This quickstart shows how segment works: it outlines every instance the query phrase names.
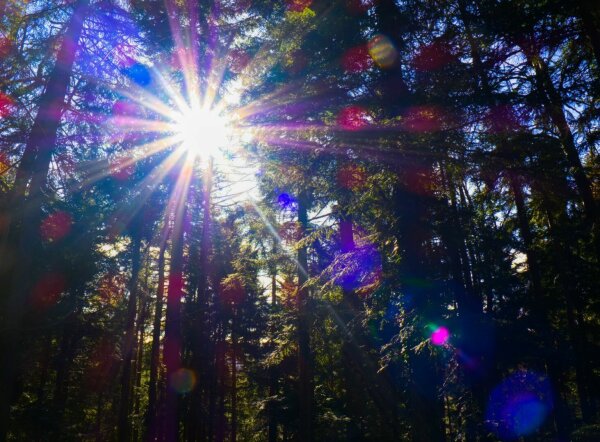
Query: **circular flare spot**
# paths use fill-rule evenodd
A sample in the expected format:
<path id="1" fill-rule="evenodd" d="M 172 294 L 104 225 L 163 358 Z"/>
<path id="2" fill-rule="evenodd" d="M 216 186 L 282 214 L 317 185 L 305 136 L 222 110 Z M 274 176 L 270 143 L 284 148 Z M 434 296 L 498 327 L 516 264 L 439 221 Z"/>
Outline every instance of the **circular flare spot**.
<path id="1" fill-rule="evenodd" d="M 414 68 L 420 71 L 431 71 L 438 70 L 448 65 L 453 61 L 454 57 L 448 44 L 439 41 L 430 44 L 421 46 L 418 51 L 417 54 L 413 59 Z"/>
<path id="2" fill-rule="evenodd" d="M 171 377 L 170 381 L 170 385 L 173 390 L 179 394 L 185 394 L 191 392 L 194 388 L 196 384 L 196 375 L 191 369 L 181 368 L 174 372 Z"/>
<path id="3" fill-rule="evenodd" d="M 139 86 L 144 87 L 149 86 L 152 81 L 151 73 L 148 67 L 141 63 L 136 62 L 120 71 L 131 80 L 131 81 Z"/>
<path id="4" fill-rule="evenodd" d="M 337 119 L 338 124 L 342 129 L 350 131 L 355 131 L 363 129 L 367 127 L 371 123 L 371 118 L 367 111 L 361 107 L 353 105 L 342 109 Z"/>
<path id="5" fill-rule="evenodd" d="M 549 380 L 542 375 L 524 370 L 520 370 L 506 379 L 493 390 L 491 394 L 486 415 L 486 422 L 489 428 L 502 440 L 514 440 L 532 434 L 542 426 L 553 407 L 552 392 Z"/>
<path id="6" fill-rule="evenodd" d="M 301 12 L 303 11 L 311 5 L 312 1 L 313 0 L 289 0 L 287 1 L 289 9 L 295 12 Z"/>
<path id="7" fill-rule="evenodd" d="M 72 218 L 68 213 L 61 211 L 48 215 L 42 222 L 40 228 L 40 233 L 44 241 L 51 242 L 59 240 L 66 236 L 71 231 Z"/>
<path id="8" fill-rule="evenodd" d="M 346 0 L 346 6 L 349 11 L 354 14 L 363 14 L 369 11 L 373 7 L 374 7 L 378 0 Z"/>
<path id="9" fill-rule="evenodd" d="M 282 210 L 291 210 L 291 211 L 295 210 L 297 206 L 297 202 L 295 198 L 291 195 L 285 192 L 278 195 L 277 200 L 278 205 L 279 205 Z"/>
<path id="10" fill-rule="evenodd" d="M 437 346 L 441 346 L 447 343 L 450 337 L 450 331 L 445 327 L 439 326 L 432 331 L 430 339 L 432 344 Z"/>
<path id="11" fill-rule="evenodd" d="M 34 308 L 38 311 L 43 311 L 55 305 L 59 299 L 61 294 L 64 292 L 67 286 L 65 278 L 60 274 L 50 273 L 43 276 L 33 287 L 31 298 L 31 302 Z"/>
<path id="12" fill-rule="evenodd" d="M 0 37 L 0 58 L 4 58 L 9 56 L 13 49 L 13 44 L 11 39 L 4 37 Z"/>
<path id="13" fill-rule="evenodd" d="M 368 47 L 365 44 L 348 49 L 342 57 L 341 63 L 344 70 L 350 73 L 359 73 L 370 69 L 372 65 L 372 60 L 370 56 Z"/>
<path id="14" fill-rule="evenodd" d="M 10 97 L 7 95 L 0 92 L 0 118 L 4 118 L 8 116 L 11 112 L 14 105 L 14 100 Z"/>
<path id="15" fill-rule="evenodd" d="M 397 57 L 397 52 L 393 44 L 389 38 L 380 34 L 375 36 L 369 41 L 368 46 L 369 54 L 378 66 L 382 68 L 390 68 L 395 64 Z"/>
<path id="16" fill-rule="evenodd" d="M 0 153 L 0 174 L 2 174 L 6 172 L 6 171 L 10 169 L 10 164 L 6 154 L 2 153 Z"/>

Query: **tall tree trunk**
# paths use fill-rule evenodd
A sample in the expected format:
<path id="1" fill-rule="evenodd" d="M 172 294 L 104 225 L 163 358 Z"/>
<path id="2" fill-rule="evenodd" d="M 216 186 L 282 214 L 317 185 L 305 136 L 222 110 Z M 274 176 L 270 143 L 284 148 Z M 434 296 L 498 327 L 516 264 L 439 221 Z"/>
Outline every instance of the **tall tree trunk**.
<path id="1" fill-rule="evenodd" d="M 493 372 L 493 365 L 492 356 L 489 349 L 494 347 L 491 334 L 485 324 L 482 301 L 474 292 L 470 277 L 470 270 L 465 268 L 464 246 L 465 242 L 465 234 L 456 199 L 456 188 L 452 178 L 446 173 L 444 164 L 439 164 L 442 175 L 442 181 L 450 198 L 446 225 L 442 227 L 441 232 L 442 238 L 448 252 L 453 293 L 458 304 L 460 328 L 458 335 L 468 337 L 456 345 L 476 362 L 481 372 L 489 373 Z M 485 441 L 484 416 L 488 397 L 490 376 L 473 375 L 463 366 L 463 380 L 467 385 L 473 396 L 475 407 L 467 411 L 465 438 L 467 442 L 479 440 Z"/>
<path id="2" fill-rule="evenodd" d="M 165 331 L 163 350 L 163 359 L 166 369 L 166 382 L 164 412 L 165 442 L 174 442 L 178 440 L 178 403 L 177 392 L 172 384 L 177 371 L 181 368 L 181 302 L 183 294 L 183 260 L 185 205 L 185 198 L 181 197 L 178 205 L 175 210 L 172 240 L 171 257 L 169 272 L 169 281 L 167 295 L 167 301 Z M 184 196 L 187 191 L 181 191 Z"/>
<path id="3" fill-rule="evenodd" d="M 351 441 L 361 440 L 362 434 L 361 425 L 364 407 L 364 398 L 361 397 L 362 389 L 358 388 L 361 383 L 360 367 L 356 367 L 359 363 L 356 353 L 363 351 L 357 343 L 352 341 L 358 339 L 354 321 L 357 313 L 358 303 L 353 289 L 354 275 L 350 273 L 342 283 L 343 298 L 339 316 L 342 322 L 340 326 L 343 338 L 342 349 L 342 365 L 345 387 L 345 413 L 348 420 L 346 427 L 346 440 Z M 349 260 L 347 254 L 353 251 L 355 247 L 353 232 L 353 223 L 351 215 L 346 212 L 347 201 L 340 201 L 341 210 L 339 223 L 341 250 L 345 260 Z M 343 267 L 349 267 L 353 264 L 349 263 Z"/>
<path id="4" fill-rule="evenodd" d="M 50 333 L 45 337 L 43 347 L 41 354 L 40 367 L 40 371 L 36 395 L 36 400 L 38 404 L 43 404 L 46 396 L 45 389 L 46 391 L 46 385 L 48 381 L 48 377 L 50 370 L 51 355 L 52 349 L 53 334 Z"/>
<path id="5" fill-rule="evenodd" d="M 135 380 L 132 390 L 132 395 L 134 403 L 133 408 L 133 414 L 136 418 L 140 415 L 141 391 L 141 384 L 143 368 L 145 332 L 145 324 L 147 312 L 147 306 L 143 299 L 140 306 L 140 310 L 138 324 L 138 333 L 139 337 L 137 345 L 137 354 L 135 368 Z M 133 440 L 136 441 L 140 439 L 140 426 L 138 422 L 135 423 L 133 431 Z"/>
<path id="6" fill-rule="evenodd" d="M 232 319 L 232 333 L 231 340 L 232 338 L 231 361 L 231 435 L 230 442 L 237 442 L 237 428 L 238 424 L 237 395 L 238 395 L 237 388 L 237 329 L 236 331 L 237 324 L 236 317 L 238 312 L 235 306 Z"/>
<path id="7" fill-rule="evenodd" d="M 581 0 L 572 4 L 577 5 L 576 12 L 580 17 L 583 27 L 584 32 L 588 39 L 597 64 L 596 68 L 600 74 L 600 11 L 596 2 L 594 5 L 593 0 Z"/>
<path id="8" fill-rule="evenodd" d="M 298 290 L 297 294 L 298 316 L 298 383 L 300 424 L 299 431 L 299 441 L 304 442 L 312 442 L 314 438 L 314 419 L 313 400 L 314 402 L 312 356 L 310 342 L 310 325 L 309 296 L 308 289 L 304 286 L 308 279 L 308 261 L 307 246 L 298 248 L 297 261 Z M 307 191 L 302 191 L 298 198 L 298 220 L 300 237 L 305 239 L 308 229 L 308 208 L 310 203 Z"/>
<path id="9" fill-rule="evenodd" d="M 533 43 L 522 45 L 522 49 L 535 72 L 536 85 L 546 113 L 558 131 L 563 151 L 581 198 L 586 216 L 591 227 L 596 227 L 593 231 L 595 236 L 596 250 L 600 260 L 600 238 L 598 238 L 597 206 L 594 197 L 590 180 L 586 173 L 581 161 L 572 131 L 567 121 L 563 107 L 563 100 L 553 84 L 547 65 Z"/>
<path id="10" fill-rule="evenodd" d="M 0 385 L 3 386 L 0 393 L 0 441 L 6 440 L 10 416 L 10 407 L 14 394 L 14 386 L 22 351 L 20 325 L 30 296 L 33 256 L 40 243 L 39 226 L 41 219 L 41 190 L 45 185 L 52 155 L 56 147 L 57 134 L 66 96 L 85 19 L 89 12 L 88 0 L 79 0 L 76 4 L 61 44 L 54 67 L 49 76 L 45 91 L 42 95 L 39 109 L 33 124 L 17 174 L 11 198 L 15 217 L 11 220 L 9 230 L 16 246 L 15 253 L 5 254 L 7 244 L 0 244 L 0 251 L 4 261 L 9 255 L 14 257 L 11 264 L 4 264 L 4 270 L 8 271 L 14 267 L 5 299 L 0 300 L 3 312 L 0 327 L 4 330 L 0 339 L 0 353 L 13 356 L 0 369 Z M 30 183 L 27 201 L 24 201 L 29 181 Z"/>
<path id="11" fill-rule="evenodd" d="M 404 182 L 398 186 L 396 198 L 400 221 L 400 235 L 399 242 L 403 249 L 403 267 L 402 272 L 403 292 L 412 299 L 411 304 L 410 315 L 418 318 L 425 312 L 434 313 L 435 303 L 429 288 L 422 281 L 428 281 L 428 275 L 426 270 L 424 245 L 429 235 L 425 222 L 426 216 L 425 198 L 429 173 L 417 160 L 416 164 L 400 172 L 401 176 L 406 176 L 411 188 Z M 434 357 L 424 348 L 420 351 L 412 351 L 407 358 L 410 369 L 409 402 L 412 423 L 411 438 L 412 442 L 445 441 L 445 434 L 443 420 L 443 404 L 439 395 L 439 374 Z"/>
<path id="12" fill-rule="evenodd" d="M 150 368 L 148 392 L 148 410 L 146 418 L 146 430 L 147 440 L 154 441 L 158 435 L 157 420 L 157 399 L 158 379 L 160 360 L 160 346 L 161 324 L 163 312 L 163 301 L 165 285 L 165 255 L 168 237 L 168 219 L 165 219 L 165 233 L 161 239 L 158 263 L 158 282 L 156 294 L 156 299 L 153 324 L 151 354 L 150 355 Z"/>
<path id="13" fill-rule="evenodd" d="M 19 202 L 28 194 L 30 199 L 38 196 L 45 186 L 51 160 L 56 144 L 58 130 L 65 105 L 65 99 L 70 81 L 77 51 L 79 50 L 79 41 L 83 28 L 84 21 L 89 13 L 89 0 L 78 0 L 62 41 L 54 68 L 50 74 L 45 90 L 40 101 L 40 106 L 32 127 L 21 161 L 16 173 L 13 189 L 12 201 Z"/>
<path id="14" fill-rule="evenodd" d="M 578 275 L 574 264 L 577 260 L 570 244 L 566 243 L 563 239 L 568 233 L 559 230 L 571 228 L 564 205 L 560 203 L 556 204 L 550 199 L 544 189 L 536 189 L 542 201 L 542 205 L 547 217 L 549 231 L 552 242 L 553 255 L 557 276 L 556 281 L 559 292 L 564 295 L 567 320 L 567 328 L 570 342 L 572 347 L 575 372 L 575 382 L 583 420 L 589 424 L 593 422 L 597 411 L 595 404 L 593 390 L 593 370 L 590 363 L 587 350 L 591 345 L 586 336 L 586 325 L 581 312 L 584 308 L 579 284 L 573 282 L 578 280 Z"/>
<path id="15" fill-rule="evenodd" d="M 226 386 L 225 382 L 228 377 L 226 358 L 227 353 L 226 348 L 227 343 L 225 338 L 226 334 L 225 327 L 225 322 L 222 317 L 219 326 L 219 339 L 217 343 L 217 355 L 216 388 L 218 388 L 217 394 L 218 400 L 216 418 L 216 442 L 224 442 L 226 430 L 225 401 L 227 396 L 226 391 Z"/>
<path id="16" fill-rule="evenodd" d="M 56 362 L 56 374 L 54 390 L 53 406 L 54 410 L 58 413 L 57 417 L 56 428 L 61 429 L 63 425 L 63 420 L 67 402 L 68 394 L 69 363 L 73 360 L 75 352 L 75 342 L 74 344 L 75 331 L 72 323 L 75 319 L 69 318 L 65 324 L 59 346 L 59 350 Z M 60 440 L 60 429 L 56 435 L 55 440 Z"/>
<path id="17" fill-rule="evenodd" d="M 208 267 L 211 247 L 212 203 L 213 171 L 214 163 L 211 156 L 208 163 L 204 177 L 202 196 L 203 215 L 200 236 L 197 290 L 195 303 L 196 314 L 191 325 L 192 366 L 197 375 L 198 385 L 192 393 L 189 425 L 191 436 L 200 440 L 204 439 L 206 429 L 206 416 L 203 412 L 202 396 L 203 392 L 208 392 L 207 388 L 211 381 L 206 369 L 210 364 L 210 358 L 207 350 L 209 346 L 213 345 L 206 334 L 209 329 L 207 324 L 208 306 L 207 291 L 209 271 Z"/>
<path id="18" fill-rule="evenodd" d="M 544 296 L 539 259 L 533 243 L 533 235 L 531 230 L 521 183 L 517 176 L 509 175 L 509 184 L 514 197 L 517 215 L 517 220 L 527 260 L 528 273 L 531 284 L 532 303 L 531 310 L 532 323 L 533 327 L 540 334 L 541 340 L 540 344 L 545 354 L 541 355 L 546 364 L 550 380 L 557 392 L 561 391 L 559 380 L 563 378 L 560 368 L 554 358 L 555 344 L 552 337 L 553 331 L 546 331 L 549 317 Z M 554 413 L 557 435 L 562 440 L 566 440 L 570 434 L 570 427 L 563 398 L 557 394 L 557 398 Z"/>
<path id="19" fill-rule="evenodd" d="M 278 438 L 278 426 L 275 399 L 278 393 L 278 384 L 277 367 L 272 365 L 269 369 L 269 396 L 270 398 L 268 408 L 268 442 L 276 442 Z M 277 302 L 277 265 L 274 263 L 271 270 L 271 312 L 270 335 L 271 345 L 274 345 L 276 333 L 276 327 L 274 318 L 274 314 L 276 310 Z M 277 254 L 277 239 L 274 238 L 272 254 L 274 258 Z"/>
<path id="20" fill-rule="evenodd" d="M 544 107 L 559 131 L 563 150 L 571 169 L 584 204 L 587 216 L 593 227 L 595 224 L 595 207 L 589 181 L 584 171 L 575 146 L 573 137 L 565 118 L 560 97 L 554 87 L 546 67 L 538 53 L 534 51 L 534 44 L 523 47 L 529 62 L 533 66 L 536 73 L 536 80 L 538 88 L 544 97 Z M 552 382 L 556 383 L 561 373 L 553 354 L 555 345 L 552 339 L 548 338 L 541 328 L 546 323 L 548 316 L 543 299 L 543 290 L 538 258 L 533 245 L 533 237 L 529 224 L 520 178 L 509 171 L 508 179 L 510 188 L 514 198 L 517 211 L 517 221 L 523 242 L 529 268 L 528 273 L 531 285 L 531 292 L 533 300 L 533 325 L 544 336 L 542 344 L 547 354 L 542 356 L 546 363 Z M 470 17 L 467 12 L 463 1 L 459 1 L 461 19 L 465 25 L 467 37 L 469 41 L 475 73 L 480 83 L 480 88 L 486 105 L 498 105 L 494 96 L 487 73 L 484 69 L 478 44 L 471 33 Z M 567 438 L 569 424 L 565 406 L 559 397 L 555 411 L 555 420 L 557 432 L 560 437 Z M 508 139 L 500 139 L 496 150 L 507 151 Z"/>
<path id="21" fill-rule="evenodd" d="M 120 403 L 118 417 L 118 435 L 120 441 L 127 442 L 131 440 L 131 423 L 130 419 L 131 407 L 131 400 L 132 360 L 134 351 L 136 332 L 135 326 L 136 322 L 138 287 L 138 278 L 140 270 L 141 240 L 140 226 L 135 225 L 132 235 L 132 272 L 129 284 L 129 297 L 122 351 L 123 363 L 123 368 L 121 376 L 121 388 Z"/>

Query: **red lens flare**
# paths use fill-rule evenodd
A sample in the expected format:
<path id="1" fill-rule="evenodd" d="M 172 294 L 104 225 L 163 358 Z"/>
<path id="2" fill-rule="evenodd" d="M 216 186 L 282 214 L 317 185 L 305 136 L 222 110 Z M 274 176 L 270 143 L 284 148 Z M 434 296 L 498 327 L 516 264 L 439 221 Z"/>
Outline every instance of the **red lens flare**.
<path id="1" fill-rule="evenodd" d="M 302 12 L 312 4 L 312 0 L 287 0 L 288 6 L 289 9 L 295 12 Z"/>
<path id="2" fill-rule="evenodd" d="M 72 219 L 71 215 L 63 211 L 59 211 L 47 216 L 42 222 L 40 226 L 40 233 L 43 240 L 47 242 L 54 242 L 63 238 L 69 234 L 72 224 Z"/>
<path id="3" fill-rule="evenodd" d="M 347 50 L 342 57 L 341 62 L 343 68 L 346 72 L 353 73 L 360 73 L 373 67 L 373 61 L 369 53 L 368 45 L 360 45 Z"/>
<path id="4" fill-rule="evenodd" d="M 13 99 L 9 96 L 0 92 L 0 118 L 5 118 L 10 115 L 13 109 L 14 105 L 15 104 Z"/>
<path id="5" fill-rule="evenodd" d="M 364 129 L 369 126 L 371 119 L 369 113 L 362 107 L 353 105 L 342 109 L 338 116 L 337 121 L 340 128 L 349 131 L 356 131 Z"/>
<path id="6" fill-rule="evenodd" d="M 34 285 L 31 296 L 31 303 L 33 308 L 39 312 L 46 310 L 56 304 L 60 297 L 60 296 L 65 290 L 67 286 L 65 277 L 63 275 L 55 273 L 50 273 L 45 275 Z"/>

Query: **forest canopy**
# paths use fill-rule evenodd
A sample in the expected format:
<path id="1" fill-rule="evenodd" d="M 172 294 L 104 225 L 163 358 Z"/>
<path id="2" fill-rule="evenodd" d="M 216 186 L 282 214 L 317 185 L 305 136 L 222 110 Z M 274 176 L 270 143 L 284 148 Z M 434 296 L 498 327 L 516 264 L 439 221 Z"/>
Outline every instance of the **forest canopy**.
<path id="1" fill-rule="evenodd" d="M 410 441 L 415 442 L 600 441 L 600 5 L 590 0 L 0 0 L 0 441 L 301 441 Z"/>

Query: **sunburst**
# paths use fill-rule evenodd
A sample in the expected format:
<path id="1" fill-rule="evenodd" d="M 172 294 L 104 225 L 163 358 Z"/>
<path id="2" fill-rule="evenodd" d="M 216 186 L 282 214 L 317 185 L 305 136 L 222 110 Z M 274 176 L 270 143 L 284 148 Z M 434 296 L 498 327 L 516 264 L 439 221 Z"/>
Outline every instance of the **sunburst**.
<path id="1" fill-rule="evenodd" d="M 174 120 L 174 133 L 176 137 L 176 141 L 188 154 L 188 158 L 193 159 L 197 157 L 204 158 L 218 156 L 234 142 L 234 131 L 231 120 L 222 112 L 215 108 L 193 106 L 185 109 L 180 113 L 176 114 Z"/>

